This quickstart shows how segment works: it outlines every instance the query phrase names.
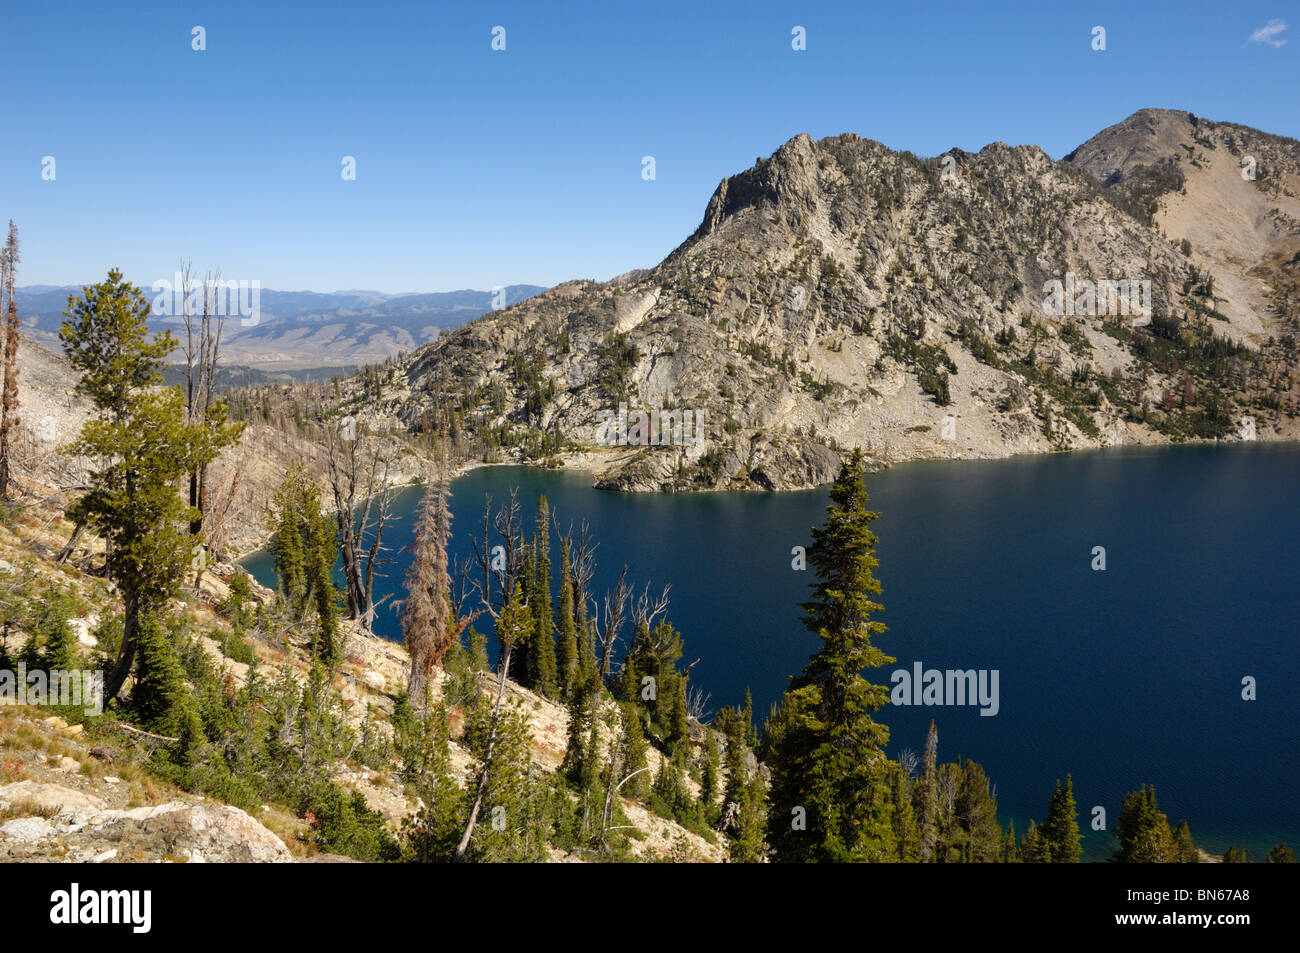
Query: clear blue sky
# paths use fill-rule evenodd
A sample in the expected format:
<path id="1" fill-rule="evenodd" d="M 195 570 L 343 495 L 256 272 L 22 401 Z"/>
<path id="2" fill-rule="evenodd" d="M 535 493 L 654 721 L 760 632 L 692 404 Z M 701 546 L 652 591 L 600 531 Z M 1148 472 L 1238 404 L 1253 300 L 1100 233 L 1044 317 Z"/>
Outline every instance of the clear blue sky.
<path id="1" fill-rule="evenodd" d="M 1295 2 L 1026 3 L 930 2 L 716 2 L 338 3 L 9 3 L 0 24 L 0 60 L 9 89 L 0 112 L 0 217 L 17 221 L 24 244 L 19 284 L 82 283 L 117 265 L 141 285 L 170 275 L 180 257 L 275 289 L 422 291 L 606 277 L 656 263 L 696 227 L 719 179 L 748 167 L 800 131 L 819 137 L 848 131 L 926 156 L 1000 141 L 1038 144 L 1058 158 L 1100 129 L 1145 106 L 1172 107 L 1300 138 L 1300 13 Z M 339 176 L 344 154 L 357 157 L 357 181 Z M 806 27 L 807 51 L 791 50 L 791 28 Z M 194 25 L 206 27 L 206 52 L 190 50 Z M 492 52 L 490 30 L 505 26 L 507 50 Z M 1094 25 L 1107 28 L 1107 51 L 1089 46 Z M 41 159 L 55 156 L 57 180 L 41 181 Z M 645 154 L 656 157 L 656 181 L 640 177 Z"/>

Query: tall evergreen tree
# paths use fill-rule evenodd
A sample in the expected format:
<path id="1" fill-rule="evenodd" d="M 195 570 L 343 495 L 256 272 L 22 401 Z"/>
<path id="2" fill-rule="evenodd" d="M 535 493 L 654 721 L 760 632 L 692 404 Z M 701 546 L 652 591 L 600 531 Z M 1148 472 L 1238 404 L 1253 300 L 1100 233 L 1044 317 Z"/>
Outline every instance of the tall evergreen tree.
<path id="1" fill-rule="evenodd" d="M 1072 777 L 1068 775 L 1063 787 L 1057 779 L 1049 805 L 1048 814 L 1039 833 L 1050 848 L 1052 863 L 1078 863 L 1082 855 L 1081 837 L 1077 820 L 1077 810 L 1072 789 Z"/>
<path id="2" fill-rule="evenodd" d="M 736 863 L 761 863 L 768 855 L 764 836 L 767 818 L 767 806 L 766 789 L 758 778 L 750 778 L 742 787 L 739 793 L 739 806 L 735 824 L 730 832 L 729 845 L 729 859 Z"/>
<path id="3" fill-rule="evenodd" d="M 601 684 L 593 661 L 589 664 L 582 664 L 580 656 L 567 704 L 568 718 L 566 749 L 561 771 L 576 789 L 580 799 L 584 833 L 586 824 L 590 817 L 591 802 L 599 774 L 599 753 L 597 715 L 601 693 Z"/>
<path id="4" fill-rule="evenodd" d="M 123 636 L 119 655 L 105 681 L 105 699 L 115 698 L 130 673 L 140 644 L 141 625 L 147 615 L 159 613 L 176 593 L 193 558 L 193 541 L 188 529 L 195 512 L 179 497 L 178 484 L 192 469 L 209 463 L 238 430 L 213 431 L 185 420 L 183 397 L 178 388 L 162 388 L 164 360 L 177 343 L 167 331 L 147 341 L 149 305 L 141 291 L 112 269 L 104 282 L 84 288 L 81 299 L 71 296 L 60 336 L 71 365 L 81 374 L 76 390 L 90 399 L 97 414 L 83 426 L 79 440 L 67 451 L 93 460 L 91 488 L 68 512 L 78 525 L 89 525 L 106 541 L 106 573 L 119 590 L 123 604 Z"/>
<path id="5" fill-rule="evenodd" d="M 921 861 L 926 862 L 934 862 L 938 837 L 938 819 L 937 754 L 938 734 L 935 722 L 931 719 L 924 751 L 922 776 L 916 788 L 916 812 L 920 834 Z"/>
<path id="6" fill-rule="evenodd" d="M 739 804 L 742 799 L 743 789 L 748 780 L 748 764 L 747 731 L 738 711 L 732 708 L 728 710 L 730 715 L 725 724 L 725 751 L 724 762 L 727 778 L 723 801 Z"/>
<path id="7" fill-rule="evenodd" d="M 741 717 L 745 725 L 747 742 L 750 747 L 756 747 L 758 742 L 754 720 L 752 693 L 749 686 L 746 686 L 743 704 L 741 711 Z"/>
<path id="8" fill-rule="evenodd" d="M 530 548 L 533 577 L 530 596 L 534 628 L 529 651 L 530 679 L 535 690 L 547 698 L 559 698 L 559 682 L 555 643 L 555 625 L 553 612 L 550 573 L 551 566 L 549 552 L 550 522 L 549 506 L 544 494 L 539 500 L 535 534 Z"/>
<path id="9" fill-rule="evenodd" d="M 312 643 L 313 654 L 327 666 L 334 662 L 338 653 L 337 593 L 332 574 L 336 551 L 336 530 L 333 521 L 322 512 L 319 488 L 301 464 L 291 466 L 273 497 L 268 517 L 268 525 L 272 533 L 270 545 L 281 590 L 292 614 L 299 619 L 304 619 L 309 609 L 316 613 L 317 627 Z"/>
<path id="10" fill-rule="evenodd" d="M 711 730 L 706 730 L 703 746 L 703 763 L 701 767 L 700 799 L 705 808 L 707 822 L 712 823 L 716 815 L 716 801 L 718 793 L 718 772 L 719 768 L 717 746 L 714 734 Z"/>
<path id="11" fill-rule="evenodd" d="M 133 717 L 150 730 L 167 735 L 177 732 L 182 723 L 181 714 L 188 699 L 183 670 L 166 629 L 152 614 L 144 618 L 139 637 L 139 656 L 136 666 L 136 679 L 130 697 L 130 706 Z"/>
<path id="12" fill-rule="evenodd" d="M 533 800 L 535 789 L 532 779 L 531 735 L 526 714 L 519 706 L 512 704 L 493 717 L 496 723 L 492 757 L 481 761 L 467 793 L 472 800 L 481 786 L 481 800 L 485 821 L 474 826 L 467 852 L 468 858 L 479 862 L 498 863 L 538 862 L 548 858 L 545 833 L 540 830 Z M 483 733 L 487 734 L 489 727 L 484 725 Z"/>
<path id="13" fill-rule="evenodd" d="M 997 818 L 997 804 L 991 793 L 989 779 L 981 766 L 967 758 L 961 766 L 960 782 L 955 803 L 956 826 L 960 833 L 959 848 L 961 861 L 968 863 L 995 863 L 1001 851 L 1003 833 Z"/>
<path id="14" fill-rule="evenodd" d="M 633 703 L 623 702 L 620 707 L 622 729 L 625 736 L 622 773 L 627 779 L 622 789 L 623 796 L 642 799 L 648 795 L 650 787 L 650 775 L 647 769 L 649 745 L 645 737 L 638 708 Z"/>
<path id="15" fill-rule="evenodd" d="M 39 664 L 46 672 L 69 671 L 78 667 L 77 659 L 79 652 L 76 632 L 69 624 L 74 615 L 75 601 L 70 595 L 49 586 L 41 595 L 34 627 L 35 632 L 44 638 L 45 646 Z M 51 693 L 55 689 L 51 682 Z"/>
<path id="16" fill-rule="evenodd" d="M 536 579 L 533 570 L 533 547 L 526 544 L 522 530 L 516 543 L 518 555 L 518 567 L 513 583 L 519 587 L 521 603 L 530 609 L 530 625 L 527 631 L 520 634 L 512 649 L 512 678 L 521 685 L 528 688 L 535 688 L 534 677 L 535 667 L 530 656 L 534 637 L 534 622 L 531 609 L 536 600 L 534 593 Z"/>
<path id="17" fill-rule="evenodd" d="M 1050 863 L 1052 858 L 1050 847 L 1040 834 L 1035 821 L 1031 819 L 1020 847 L 1021 860 L 1025 863 Z"/>
<path id="18" fill-rule="evenodd" d="M 463 793 L 455 780 L 450 745 L 450 729 L 446 708 L 440 704 L 433 707 L 419 726 L 418 736 L 425 748 L 415 782 L 423 805 L 407 823 L 404 830 L 404 855 L 409 861 L 427 863 L 449 859 L 455 847 L 462 823 Z"/>
<path id="19" fill-rule="evenodd" d="M 564 699 L 569 700 L 572 696 L 573 687 L 576 681 L 579 662 L 578 653 L 578 635 L 574 612 L 569 542 L 567 537 L 562 541 L 561 562 L 561 575 L 559 587 L 558 640 L 559 655 L 557 664 L 558 676 Z"/>
<path id="20" fill-rule="evenodd" d="M 906 863 L 915 863 L 921 860 L 921 840 L 912 803 L 911 783 L 907 774 L 898 763 L 891 763 L 891 782 L 892 824 L 898 851 L 896 860 Z"/>
<path id="21" fill-rule="evenodd" d="M 1178 862 L 1183 863 L 1198 863 L 1200 859 L 1198 851 L 1193 841 L 1187 821 L 1184 818 L 1173 832 L 1174 846 Z"/>
<path id="22" fill-rule="evenodd" d="M 881 667 L 895 661 L 873 645 L 870 637 L 886 629 L 871 617 L 883 608 L 871 598 L 881 591 L 872 571 L 878 564 L 874 551 L 876 540 L 868 525 L 879 515 L 866 510 L 863 453 L 856 449 L 831 487 L 825 527 L 814 528 L 807 558 L 817 575 L 812 600 L 804 604 L 805 626 L 821 640 L 820 647 L 786 693 L 777 717 L 784 722 L 773 754 L 769 841 L 776 861 L 881 861 L 895 855 L 886 762 L 883 750 L 889 731 L 871 717 L 888 700 L 887 688 L 866 681 L 862 670 Z M 804 811 L 808 830 L 799 830 L 791 818 Z"/>
<path id="23" fill-rule="evenodd" d="M 1139 791 L 1129 793 L 1125 798 L 1113 829 L 1118 845 L 1112 857 L 1112 861 L 1132 863 L 1164 863 L 1177 861 L 1177 852 L 1173 836 L 1165 814 L 1159 810 L 1154 788 L 1143 784 Z"/>
<path id="24" fill-rule="evenodd" d="M 1003 863 L 1017 863 L 1021 861 L 1020 852 L 1016 837 L 1014 820 L 1011 820 L 1004 836 L 999 860 Z"/>

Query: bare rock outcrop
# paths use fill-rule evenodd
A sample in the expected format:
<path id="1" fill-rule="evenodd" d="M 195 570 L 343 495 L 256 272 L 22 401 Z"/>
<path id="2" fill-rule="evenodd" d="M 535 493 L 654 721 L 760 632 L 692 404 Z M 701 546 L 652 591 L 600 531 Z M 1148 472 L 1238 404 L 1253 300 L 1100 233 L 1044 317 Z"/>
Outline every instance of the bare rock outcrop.
<path id="1" fill-rule="evenodd" d="M 67 787 L 27 780 L 0 787 L 0 806 L 13 811 L 31 810 L 37 813 L 12 819 L 0 827 L 0 861 L 132 862 L 149 861 L 229 862 L 290 862 L 294 859 L 281 839 L 244 811 L 228 805 L 177 800 L 160 805 L 127 809 L 107 809 L 100 798 Z"/>

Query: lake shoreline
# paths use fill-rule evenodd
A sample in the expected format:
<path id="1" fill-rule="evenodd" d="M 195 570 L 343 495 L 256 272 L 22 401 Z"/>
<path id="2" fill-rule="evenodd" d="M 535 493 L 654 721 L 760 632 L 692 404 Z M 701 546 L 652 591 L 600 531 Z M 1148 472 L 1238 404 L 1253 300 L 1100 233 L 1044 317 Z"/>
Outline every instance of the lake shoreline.
<path id="1" fill-rule="evenodd" d="M 1191 444 L 1100 448 L 1098 453 L 1027 454 L 974 467 L 946 467 L 929 460 L 879 473 L 867 483 L 876 534 L 885 631 L 873 641 L 897 662 L 876 673 L 879 681 L 919 660 L 934 668 L 1000 671 L 1000 713 L 986 718 L 970 707 L 892 707 L 879 717 L 890 729 L 889 751 L 921 750 L 930 718 L 938 722 L 940 758 L 973 757 L 999 787 L 999 814 L 1040 819 L 1055 780 L 1072 773 L 1082 817 L 1101 805 L 1113 821 L 1127 792 L 1154 783 L 1172 824 L 1186 817 L 1198 842 L 1214 854 L 1235 843 L 1259 856 L 1278 841 L 1300 842 L 1293 809 L 1278 792 L 1300 785 L 1296 765 L 1283 765 L 1267 784 L 1256 768 L 1287 748 L 1300 688 L 1274 675 L 1295 666 L 1295 649 L 1288 636 L 1298 606 L 1288 570 L 1300 556 L 1300 523 L 1293 490 L 1300 471 L 1300 442 L 1267 442 L 1249 447 Z M 466 560 L 485 494 L 499 502 L 516 487 L 526 528 L 538 495 L 545 494 L 562 532 L 586 520 L 597 547 L 593 593 L 609 590 L 626 564 L 635 587 L 671 585 L 671 617 L 696 665 L 691 680 L 718 705 L 736 703 L 750 687 L 756 711 L 765 712 L 816 647 L 797 609 L 813 580 L 792 565 L 792 547 L 809 545 L 809 528 L 825 522 L 825 492 L 595 493 L 587 476 L 571 469 L 479 463 L 462 471 L 454 488 L 451 557 Z M 394 563 L 384 569 L 391 589 L 400 589 L 418 489 L 404 490 L 390 538 Z M 378 636 L 398 641 L 398 619 L 385 611 L 375 623 Z M 1259 679 L 1258 701 L 1242 699 L 1242 676 Z M 263 554 L 254 574 L 274 585 L 273 569 Z M 1105 571 L 1094 566 L 1096 546 L 1105 549 Z"/>
<path id="2" fill-rule="evenodd" d="M 814 492 L 831 484 L 827 483 L 795 487 L 764 488 L 755 486 L 731 487 L 700 487 L 678 491 L 646 488 L 623 488 L 598 485 L 599 477 L 611 467 L 597 465 L 592 458 L 598 451 L 574 451 L 562 457 L 558 467 L 525 460 L 479 461 L 460 461 L 455 464 L 450 479 L 454 481 L 474 472 L 505 467 L 542 472 L 587 473 L 593 477 L 592 489 L 604 493 L 633 496 L 687 496 L 725 494 L 770 496 Z M 1146 452 L 1191 448 L 1246 446 L 1248 441 L 1186 440 L 1181 442 L 1117 444 L 1099 447 L 1068 448 L 1044 452 L 1034 451 L 989 457 L 918 457 L 892 462 L 869 462 L 868 473 L 874 475 L 913 464 L 994 463 L 1017 459 L 1031 459 L 1113 454 L 1123 450 Z M 228 561 L 238 565 L 265 549 L 272 534 L 267 530 L 261 534 L 258 545 L 230 555 Z M 1249 442 L 1272 447 L 1292 445 L 1300 448 L 1300 440 L 1287 438 Z M 423 480 L 404 478 L 405 482 L 392 482 L 387 493 L 423 485 Z"/>

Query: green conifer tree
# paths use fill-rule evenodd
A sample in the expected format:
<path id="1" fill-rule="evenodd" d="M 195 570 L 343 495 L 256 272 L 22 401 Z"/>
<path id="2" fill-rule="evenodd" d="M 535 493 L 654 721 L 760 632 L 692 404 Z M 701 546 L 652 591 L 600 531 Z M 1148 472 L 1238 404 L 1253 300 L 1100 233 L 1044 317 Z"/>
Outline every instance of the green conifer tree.
<path id="1" fill-rule="evenodd" d="M 990 789 L 990 782 L 981 766 L 967 758 L 961 766 L 960 780 L 955 805 L 956 826 L 960 832 L 960 860 L 967 863 L 995 863 L 1001 850 L 1002 830 L 997 819 L 997 806 Z"/>
<path id="2" fill-rule="evenodd" d="M 176 593 L 193 561 L 195 544 L 188 530 L 197 513 L 180 498 L 179 484 L 191 471 L 212 461 L 223 446 L 237 438 L 240 427 L 187 421 L 181 390 L 163 387 L 164 362 L 177 343 L 166 331 L 148 342 L 149 305 L 142 292 L 112 269 L 104 282 L 83 288 L 83 297 L 70 296 L 60 337 L 70 363 L 80 374 L 76 391 L 90 399 L 96 414 L 83 425 L 79 439 L 65 451 L 91 460 L 90 490 L 73 504 L 68 514 L 79 525 L 90 526 L 106 543 L 106 573 L 119 591 L 123 606 L 123 633 L 119 655 L 105 679 L 105 700 L 115 699 L 133 668 L 146 616 L 161 611 Z"/>
<path id="3" fill-rule="evenodd" d="M 1020 852 L 1022 863 L 1051 863 L 1051 848 L 1041 836 L 1035 822 L 1031 819 L 1028 825 L 1025 836 L 1021 843 Z"/>
<path id="4" fill-rule="evenodd" d="M 1272 863 L 1296 863 L 1297 859 L 1296 852 L 1288 846 L 1284 841 L 1271 848 L 1265 862 Z"/>
<path id="5" fill-rule="evenodd" d="M 749 686 L 746 686 L 741 714 L 742 719 L 746 727 L 747 743 L 752 748 L 756 748 L 758 743 L 756 728 L 754 724 L 753 705 L 752 694 Z"/>
<path id="6" fill-rule="evenodd" d="M 931 719 L 923 759 L 923 769 L 920 782 L 915 788 L 916 798 L 916 812 L 920 834 L 922 862 L 934 862 L 936 858 L 939 807 L 937 781 L 937 749 L 938 737 L 936 723 Z"/>
<path id="7" fill-rule="evenodd" d="M 621 795 L 642 800 L 649 794 L 651 778 L 647 770 L 649 746 L 643 731 L 640 715 L 636 705 L 624 701 L 620 706 L 622 729 L 625 735 L 622 772 L 626 780 L 621 790 Z"/>
<path id="8" fill-rule="evenodd" d="M 78 667 L 79 648 L 76 633 L 70 624 L 73 616 L 73 603 L 68 594 L 50 588 L 46 591 L 41 602 L 38 629 L 45 639 L 45 648 L 42 659 L 42 665 L 47 672 L 68 671 Z"/>
<path id="9" fill-rule="evenodd" d="M 1078 863 L 1082 856 L 1081 837 L 1077 820 L 1077 810 L 1072 789 L 1072 777 L 1068 775 L 1063 787 L 1057 779 L 1050 801 L 1048 812 L 1040 833 L 1050 850 L 1053 863 Z"/>
<path id="10" fill-rule="evenodd" d="M 705 808 L 706 822 L 712 824 L 716 815 L 718 788 L 718 772 L 719 766 L 716 740 L 712 730 L 706 730 L 703 747 L 703 763 L 701 768 L 700 799 Z"/>
<path id="11" fill-rule="evenodd" d="M 786 693 L 778 715 L 784 722 L 770 765 L 773 776 L 768 840 L 777 861 L 881 861 L 896 855 L 884 749 L 889 731 L 871 717 L 889 699 L 885 687 L 867 682 L 862 670 L 881 667 L 895 661 L 873 645 L 870 637 L 886 629 L 871 617 L 883 608 L 871 599 L 881 591 L 872 571 L 878 565 L 874 552 L 876 538 L 868 526 L 878 515 L 866 509 L 863 454 L 855 449 L 831 488 L 825 527 L 814 528 L 807 558 L 817 575 L 812 601 L 804 604 L 805 626 L 821 640 L 820 647 Z M 790 818 L 802 808 L 808 828 L 800 831 Z"/>
<path id="12" fill-rule="evenodd" d="M 729 859 L 736 863 L 760 863 L 768 856 L 765 839 L 767 804 L 766 789 L 757 777 L 745 783 L 739 793 L 740 800 L 735 824 L 730 832 L 729 843 Z"/>
<path id="13" fill-rule="evenodd" d="M 532 742 L 526 713 L 516 705 L 510 703 L 500 714 L 491 766 L 481 764 L 468 789 L 470 799 L 481 784 L 485 787 L 482 804 L 483 821 L 475 826 L 468 853 L 470 859 L 480 862 L 499 863 L 539 862 L 548 858 L 546 837 L 534 800 L 536 789 L 531 776 Z"/>
<path id="14" fill-rule="evenodd" d="M 337 639 L 338 592 L 333 580 L 332 571 L 337 549 L 337 532 L 334 520 L 322 511 L 319 487 L 300 463 L 290 467 L 272 499 L 268 522 L 273 534 L 270 545 L 274 557 L 280 588 L 295 618 L 304 618 L 310 606 L 317 616 L 317 628 L 312 644 L 315 656 L 328 666 L 337 660 Z"/>
<path id="15" fill-rule="evenodd" d="M 574 612 L 569 542 L 567 537 L 562 541 L 561 560 L 561 574 L 559 586 L 558 635 L 558 676 L 565 701 L 570 701 L 576 680 L 579 662 L 578 635 Z"/>
<path id="16" fill-rule="evenodd" d="M 431 707 L 426 718 L 421 719 L 418 732 L 422 741 L 421 764 L 415 782 L 423 805 L 415 815 L 408 819 L 403 831 L 403 857 L 408 861 L 425 863 L 449 860 L 455 848 L 463 824 L 464 794 L 456 783 L 451 759 L 450 730 L 446 708 L 441 704 Z"/>
<path id="17" fill-rule="evenodd" d="M 163 624 L 151 614 L 142 621 L 135 680 L 129 700 L 133 717 L 148 730 L 164 735 L 174 735 L 185 720 L 181 712 L 188 695 L 183 672 L 171 640 Z"/>
<path id="18" fill-rule="evenodd" d="M 1021 861 L 1020 852 L 1016 836 L 1014 820 L 1011 820 L 1004 836 L 1000 858 L 1001 863 L 1017 863 Z"/>
<path id="19" fill-rule="evenodd" d="M 533 577 L 530 596 L 534 627 L 529 658 L 531 680 L 536 691 L 548 698 L 557 698 L 560 694 L 555 642 L 555 631 L 550 576 L 551 565 L 549 556 L 550 516 L 548 503 L 544 495 L 539 500 L 535 534 L 530 548 Z"/>
<path id="20" fill-rule="evenodd" d="M 1199 852 L 1195 845 L 1186 818 L 1179 823 L 1173 832 L 1174 847 L 1178 863 L 1198 863 L 1200 859 Z"/>
<path id="21" fill-rule="evenodd" d="M 1159 810 L 1154 788 L 1144 784 L 1138 792 L 1131 792 L 1126 796 L 1113 829 L 1118 845 L 1112 857 L 1115 862 L 1138 863 L 1164 863 L 1176 861 L 1177 857 L 1173 835 L 1165 815 Z"/>
<path id="22" fill-rule="evenodd" d="M 518 635 L 512 649 L 511 677 L 517 682 L 527 688 L 535 688 L 534 674 L 536 665 L 531 657 L 535 620 L 530 611 L 530 624 L 528 630 Z M 521 534 L 518 542 L 519 564 L 514 584 L 519 590 L 520 603 L 531 609 L 536 600 L 534 592 L 536 578 L 533 569 L 533 546 L 525 544 Z"/>
<path id="23" fill-rule="evenodd" d="M 890 773 L 891 778 L 892 824 L 898 852 L 896 860 L 906 863 L 918 863 L 921 857 L 921 839 L 913 808 L 910 778 L 898 763 L 891 763 Z"/>

